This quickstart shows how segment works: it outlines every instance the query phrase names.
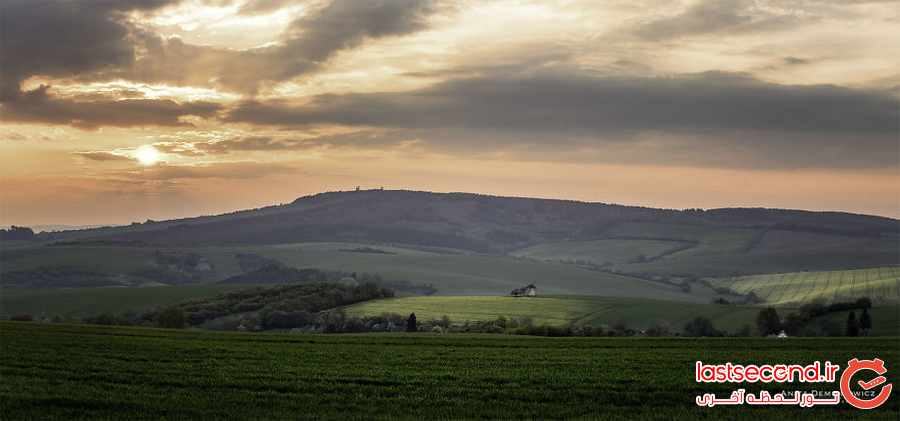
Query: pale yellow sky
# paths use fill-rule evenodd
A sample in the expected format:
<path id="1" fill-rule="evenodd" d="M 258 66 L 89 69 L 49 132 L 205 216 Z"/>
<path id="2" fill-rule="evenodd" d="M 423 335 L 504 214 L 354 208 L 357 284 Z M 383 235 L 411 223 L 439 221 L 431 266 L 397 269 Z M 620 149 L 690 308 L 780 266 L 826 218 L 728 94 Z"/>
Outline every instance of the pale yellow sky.
<path id="1" fill-rule="evenodd" d="M 109 4 L 11 1 L 2 5 L 6 21 L 0 96 L 0 225 L 124 223 L 222 212 L 290 201 L 301 195 L 360 186 L 560 198 L 672 208 L 751 206 L 846 211 L 900 217 L 900 58 L 900 4 L 892 1 L 769 1 L 729 0 L 652 1 L 497 1 L 443 2 L 420 0 L 365 2 L 339 0 L 243 2 L 233 1 L 126 0 Z"/>

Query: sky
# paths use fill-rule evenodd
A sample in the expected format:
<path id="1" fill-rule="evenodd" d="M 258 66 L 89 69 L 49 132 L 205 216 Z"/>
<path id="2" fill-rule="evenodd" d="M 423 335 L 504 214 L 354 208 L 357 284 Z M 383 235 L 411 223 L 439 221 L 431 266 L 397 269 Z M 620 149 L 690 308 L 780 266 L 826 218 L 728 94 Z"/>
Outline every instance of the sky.
<path id="1" fill-rule="evenodd" d="M 571 199 L 668 208 L 765 207 L 844 211 L 900 218 L 900 5 L 897 1 L 809 0 L 783 1 L 751 0 L 467 1 L 399 0 L 0 0 L 0 225 L 115 224 L 217 213 L 288 202 L 318 192 L 370 187 Z"/>

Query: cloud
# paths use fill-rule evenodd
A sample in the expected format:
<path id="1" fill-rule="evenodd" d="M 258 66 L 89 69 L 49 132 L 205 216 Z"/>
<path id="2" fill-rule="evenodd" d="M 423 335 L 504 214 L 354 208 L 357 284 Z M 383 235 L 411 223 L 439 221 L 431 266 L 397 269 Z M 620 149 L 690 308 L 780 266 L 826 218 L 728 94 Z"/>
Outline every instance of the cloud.
<path id="1" fill-rule="evenodd" d="M 182 118 L 192 116 L 207 118 L 214 116 L 223 106 L 209 102 L 181 102 L 159 99 L 130 99 L 116 100 L 91 97 L 84 99 L 78 97 L 70 98 L 58 98 L 48 94 L 49 86 L 43 85 L 37 89 L 18 94 L 14 99 L 0 103 L 0 112 L 5 122 L 39 123 L 57 125 L 69 125 L 84 129 L 93 129 L 103 126 L 130 127 L 149 126 L 192 126 Z"/>
<path id="2" fill-rule="evenodd" d="M 228 112 L 226 121 L 276 126 L 299 127 L 323 124 L 404 128 L 457 128 L 564 133 L 576 132 L 597 134 L 628 131 L 678 129 L 735 129 L 793 131 L 830 131 L 862 133 L 897 133 L 899 123 L 896 118 L 898 99 L 886 94 L 827 85 L 798 86 L 769 83 L 738 74 L 707 73 L 655 78 L 602 77 L 580 72 L 555 72 L 521 76 L 498 75 L 449 81 L 416 91 L 366 94 L 319 95 L 306 105 L 292 105 L 282 102 L 244 101 Z"/>
<path id="3" fill-rule="evenodd" d="M 684 37 L 707 34 L 740 33 L 781 30 L 792 28 L 812 20 L 806 17 L 790 13 L 775 13 L 757 6 L 757 2 L 750 0 L 701 0 L 676 15 L 655 20 L 638 27 L 634 33 L 640 37 L 651 40 L 666 40 Z"/>
<path id="4" fill-rule="evenodd" d="M 783 57 L 782 61 L 786 65 L 792 66 L 809 64 L 810 60 L 809 59 L 799 58 L 800 57 L 786 56 L 788 57 Z"/>
<path id="5" fill-rule="evenodd" d="M 224 155 L 239 152 L 263 152 L 300 151 L 318 149 L 352 148 L 357 149 L 379 149 L 391 146 L 409 145 L 417 142 L 415 136 L 405 131 L 367 131 L 304 138 L 286 137 L 256 136 L 236 136 L 225 139 L 216 140 L 163 142 L 154 143 L 154 147 L 165 153 L 191 157 L 209 155 Z"/>
<path id="6" fill-rule="evenodd" d="M 298 0 L 249 0 L 240 7 L 239 12 L 240 14 L 249 15 L 264 14 L 273 12 L 287 6 L 298 3 Z"/>
<path id="7" fill-rule="evenodd" d="M 603 77 L 576 71 L 521 75 L 494 75 L 448 81 L 415 91 L 366 94 L 322 95 L 301 106 L 279 101 L 245 101 L 226 113 L 225 121 L 295 129 L 332 125 L 393 130 L 408 139 L 420 139 L 429 148 L 457 153 L 518 152 L 535 157 L 552 156 L 600 161 L 711 166 L 768 167 L 896 167 L 896 138 L 900 125 L 896 117 L 898 99 L 886 93 L 827 85 L 780 85 L 738 74 L 706 73 L 654 78 Z"/>
<path id="8" fill-rule="evenodd" d="M 0 50 L 0 61 L 3 65 L 3 70 L 0 74 L 0 100 L 8 100 L 18 95 L 21 82 L 31 76 L 67 77 L 111 67 L 124 66 L 134 61 L 134 49 L 129 39 L 129 26 L 125 21 L 125 13 L 133 11 L 150 11 L 175 2 L 171 0 L 115 0 L 59 1 L 5 0 L 0 5 L 0 13 L 3 17 L 3 46 Z"/>
<path id="9" fill-rule="evenodd" d="M 368 40 L 409 34 L 428 28 L 428 17 L 438 10 L 432 0 L 400 0 L 378 1 L 333 0 L 323 7 L 293 21 L 282 35 L 279 42 L 268 46 L 245 50 L 236 50 L 188 44 L 177 38 L 165 39 L 151 32 L 137 31 L 134 37 L 144 53 L 140 59 L 130 65 L 112 69 L 97 76 L 104 79 L 121 78 L 154 82 L 171 82 L 190 85 L 206 85 L 212 80 L 225 88 L 253 94 L 263 85 L 280 82 L 318 70 L 337 53 L 358 47 Z M 274 7 L 282 2 L 253 4 Z"/>
<path id="10" fill-rule="evenodd" d="M 83 152 L 75 152 L 74 154 L 78 156 L 89 160 L 96 161 L 106 162 L 111 161 L 134 161 L 133 159 L 125 156 L 106 151 L 87 151 Z"/>
<path id="11" fill-rule="evenodd" d="M 198 165 L 179 165 L 163 164 L 112 173 L 119 177 L 131 180 L 156 181 L 167 181 L 191 179 L 253 179 L 275 174 L 290 173 L 297 172 L 296 168 L 282 164 L 266 162 L 242 161 L 244 162 L 231 162 L 213 163 Z"/>

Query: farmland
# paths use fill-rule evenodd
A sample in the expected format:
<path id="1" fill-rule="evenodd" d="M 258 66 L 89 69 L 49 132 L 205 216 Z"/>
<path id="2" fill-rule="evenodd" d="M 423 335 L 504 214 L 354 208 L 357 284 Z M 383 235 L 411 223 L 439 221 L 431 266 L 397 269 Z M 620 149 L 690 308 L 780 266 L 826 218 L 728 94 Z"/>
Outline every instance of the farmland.
<path id="1" fill-rule="evenodd" d="M 560 325 L 579 323 L 610 326 L 621 321 L 634 328 L 647 328 L 660 321 L 671 323 L 677 330 L 691 319 L 698 316 L 710 317 L 718 327 L 736 330 L 744 324 L 751 325 L 760 308 L 749 306 L 725 306 L 709 304 L 690 304 L 655 300 L 582 296 L 535 297 L 521 298 L 501 296 L 431 296 L 427 297 L 407 297 L 370 301 L 346 308 L 349 315 L 376 315 L 384 312 L 406 314 L 414 311 L 421 320 L 438 319 L 446 314 L 454 323 L 491 320 L 502 316 L 508 318 L 530 318 L 535 324 Z"/>
<path id="2" fill-rule="evenodd" d="M 717 328 L 733 333 L 745 326 L 755 329 L 755 318 L 762 307 L 752 306 L 683 303 L 646 299 L 581 296 L 559 296 L 523 298 L 496 296 L 430 296 L 426 297 L 406 297 L 369 301 L 345 308 L 349 315 L 372 316 L 384 313 L 407 314 L 414 311 L 420 320 L 438 319 L 447 315 L 455 325 L 470 321 L 493 320 L 501 316 L 508 318 L 530 318 L 534 323 L 561 326 L 569 323 L 608 327 L 621 322 L 632 328 L 644 329 L 659 323 L 668 323 L 674 331 L 680 331 L 686 322 L 698 316 L 709 318 Z M 873 308 L 872 315 L 875 325 L 871 334 L 877 336 L 900 335 L 900 307 L 893 305 Z M 842 326 L 847 316 L 845 311 L 831 317 L 838 326 Z M 785 314 L 793 308 L 783 308 L 781 312 Z"/>
<path id="3" fill-rule="evenodd" d="M 641 418 L 650 419 L 697 418 L 710 415 L 747 419 L 846 419 L 851 416 L 872 419 L 897 419 L 900 400 L 893 399 L 877 410 L 863 412 L 847 406 L 806 408 L 790 407 L 698 408 L 693 397 L 709 391 L 726 396 L 736 385 L 699 385 L 694 382 L 693 361 L 754 363 L 832 361 L 878 357 L 888 362 L 888 381 L 899 381 L 892 363 L 900 358 L 895 339 L 770 339 L 530 338 L 487 335 L 370 334 L 336 335 L 251 334 L 0 322 L 0 407 L 6 419 L 55 419 L 264 418 L 294 419 L 301 417 L 325 419 L 552 418 Z M 817 385 L 815 389 L 837 389 L 837 385 Z M 759 386 L 741 384 L 749 390 L 758 390 Z"/>
<path id="4" fill-rule="evenodd" d="M 27 314 L 37 317 L 50 317 L 75 318 L 106 313 L 123 313 L 129 311 L 139 311 L 158 306 L 165 306 L 193 299 L 214 296 L 224 292 L 247 287 L 240 285 L 224 285 L 215 284 L 209 285 L 161 286 L 138 288 L 110 288 L 32 289 L 4 288 L 0 292 L 0 319 L 19 314 Z"/>
<path id="5" fill-rule="evenodd" d="M 767 304 L 778 306 L 795 306 L 806 302 L 819 301 L 829 303 L 854 300 L 861 297 L 870 297 L 875 305 L 886 304 L 895 304 L 900 302 L 900 267 L 879 267 L 866 269 L 837 271 L 787 273 L 749 276 L 718 279 L 711 283 L 716 286 L 726 288 L 741 294 L 752 292 L 766 301 Z"/>

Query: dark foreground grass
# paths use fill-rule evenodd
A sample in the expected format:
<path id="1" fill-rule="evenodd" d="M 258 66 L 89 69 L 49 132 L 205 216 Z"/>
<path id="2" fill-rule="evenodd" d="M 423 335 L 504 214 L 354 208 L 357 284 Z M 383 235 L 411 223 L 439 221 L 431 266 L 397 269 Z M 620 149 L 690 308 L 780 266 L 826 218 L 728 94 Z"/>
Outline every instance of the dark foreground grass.
<path id="1" fill-rule="evenodd" d="M 540 338 L 477 335 L 311 335 L 232 333 L 0 322 L 0 419 L 356 419 L 583 418 L 658 419 L 738 418 L 763 419 L 840 419 L 861 417 L 897 420 L 900 409 L 896 393 L 886 405 L 874 411 L 860 411 L 848 406 L 803 408 L 696 407 L 694 396 L 709 391 L 724 395 L 739 387 L 759 391 L 759 385 L 701 385 L 694 383 L 694 362 L 806 363 L 827 359 L 845 366 L 847 359 L 880 357 L 887 362 L 889 382 L 900 383 L 900 342 L 895 338 L 818 339 Z M 802 390 L 837 390 L 837 385 L 796 385 Z M 766 389 L 774 392 L 795 387 L 769 385 Z"/>

